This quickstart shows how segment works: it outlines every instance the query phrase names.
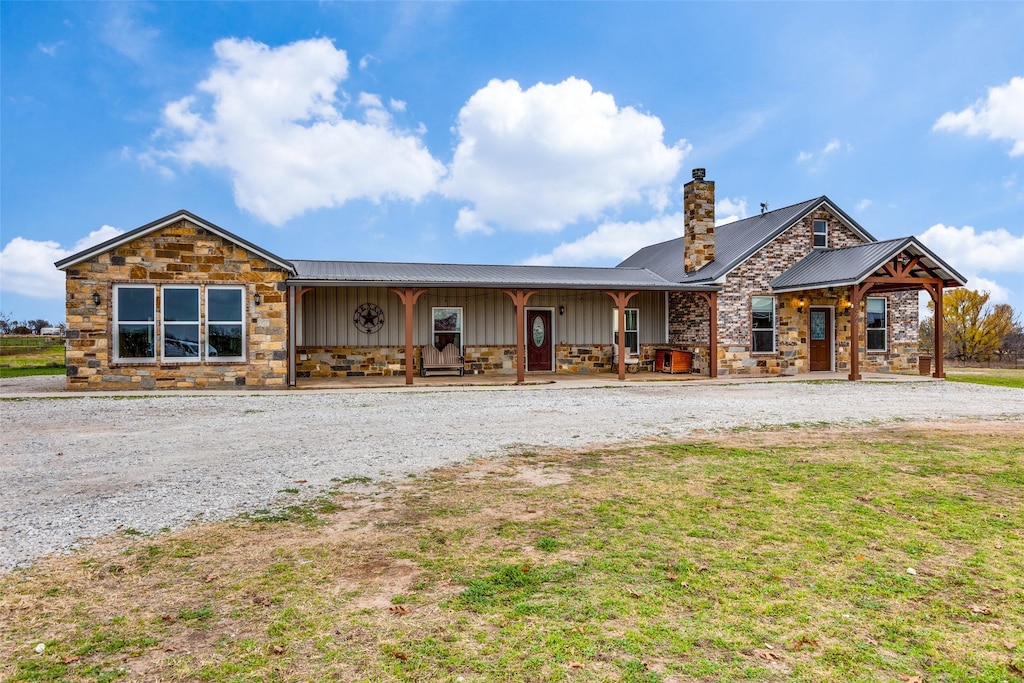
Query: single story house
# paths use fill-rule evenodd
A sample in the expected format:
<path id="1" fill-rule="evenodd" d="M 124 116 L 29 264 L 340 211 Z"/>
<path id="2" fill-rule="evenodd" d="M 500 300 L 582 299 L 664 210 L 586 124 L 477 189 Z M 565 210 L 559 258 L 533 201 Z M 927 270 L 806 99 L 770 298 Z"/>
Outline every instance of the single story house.
<path id="1" fill-rule="evenodd" d="M 918 365 L 918 291 L 927 291 L 941 312 L 943 289 L 965 285 L 966 280 L 912 236 L 880 242 L 825 196 L 716 227 L 714 184 L 697 168 L 684 188 L 684 236 L 641 249 L 617 266 L 604 268 L 332 261 L 281 258 L 189 212 L 181 210 L 55 263 L 66 275 L 68 389 L 247 387 L 290 387 L 306 377 L 344 377 L 403 374 L 410 385 L 416 372 L 440 367 L 466 374 L 514 375 L 519 383 L 530 373 L 625 373 L 628 363 L 662 364 L 667 349 L 686 353 L 689 369 L 707 376 L 844 371 L 854 381 L 865 371 L 910 372 Z M 940 315 L 935 324 L 935 377 L 943 377 Z"/>

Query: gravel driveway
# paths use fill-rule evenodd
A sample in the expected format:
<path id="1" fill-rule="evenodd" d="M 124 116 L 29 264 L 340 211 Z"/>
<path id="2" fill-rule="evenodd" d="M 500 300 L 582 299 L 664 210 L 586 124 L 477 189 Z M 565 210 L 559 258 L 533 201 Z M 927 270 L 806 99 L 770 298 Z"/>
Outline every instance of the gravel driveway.
<path id="1" fill-rule="evenodd" d="M 0 452 L 0 572 L 46 554 L 71 548 L 79 540 L 131 528 L 143 532 L 180 527 L 195 519 L 221 519 L 288 499 L 280 490 L 292 487 L 314 492 L 330 485 L 332 478 L 365 477 L 384 480 L 478 457 L 492 457 L 525 447 L 578 447 L 683 437 L 702 430 L 821 421 L 848 423 L 975 418 L 1024 420 L 1024 391 L 946 382 L 867 383 L 768 382 L 742 383 L 700 383 L 633 385 L 611 388 L 552 385 L 509 389 L 292 391 L 256 394 L 218 393 L 131 398 L 115 395 L 6 400 L 1 403 L 2 445 Z"/>

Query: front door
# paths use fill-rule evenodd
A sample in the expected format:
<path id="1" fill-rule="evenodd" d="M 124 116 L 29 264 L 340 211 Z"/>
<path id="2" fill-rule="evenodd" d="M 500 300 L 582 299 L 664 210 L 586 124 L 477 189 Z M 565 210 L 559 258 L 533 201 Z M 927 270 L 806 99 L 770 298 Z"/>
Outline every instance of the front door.
<path id="1" fill-rule="evenodd" d="M 832 310 L 828 308 L 812 308 L 810 310 L 809 326 L 809 359 L 810 371 L 832 371 Z"/>
<path id="2" fill-rule="evenodd" d="M 551 322 L 552 316 L 550 310 L 528 309 L 526 318 L 527 352 L 526 371 L 552 371 L 552 345 Z"/>

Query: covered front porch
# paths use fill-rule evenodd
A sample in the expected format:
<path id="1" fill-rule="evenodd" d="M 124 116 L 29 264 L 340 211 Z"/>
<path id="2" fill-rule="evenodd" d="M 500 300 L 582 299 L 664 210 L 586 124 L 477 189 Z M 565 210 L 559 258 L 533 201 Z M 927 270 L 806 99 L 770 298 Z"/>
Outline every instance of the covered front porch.
<path id="1" fill-rule="evenodd" d="M 298 276 L 288 280 L 292 387 L 304 380 L 402 376 L 407 386 L 430 378 L 417 375 L 450 370 L 452 374 L 522 384 L 547 374 L 616 375 L 623 381 L 632 361 L 653 363 L 657 348 L 668 346 L 668 292 L 699 290 L 708 297 L 716 296 L 714 287 L 686 287 L 666 281 L 646 269 L 410 264 L 379 264 L 297 261 Z M 435 367 L 438 353 L 449 359 L 444 368 Z M 714 377 L 714 366 L 703 371 Z"/>

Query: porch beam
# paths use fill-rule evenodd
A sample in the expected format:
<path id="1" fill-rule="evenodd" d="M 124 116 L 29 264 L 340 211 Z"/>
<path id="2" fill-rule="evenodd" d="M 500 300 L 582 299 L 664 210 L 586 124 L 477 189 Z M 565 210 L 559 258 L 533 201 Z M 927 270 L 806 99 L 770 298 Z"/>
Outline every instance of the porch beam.
<path id="1" fill-rule="evenodd" d="M 389 291 L 399 297 L 405 307 L 405 365 L 406 385 L 414 385 L 414 372 L 413 363 L 414 353 L 413 348 L 414 306 L 419 297 L 428 290 L 407 287 L 405 288 L 389 288 Z"/>
<path id="2" fill-rule="evenodd" d="M 502 290 L 512 301 L 516 308 L 516 355 L 517 377 L 516 384 L 521 386 L 525 381 L 526 350 L 525 345 L 525 308 L 528 301 L 539 290 L 529 290 L 517 289 L 515 290 Z"/>
<path id="3" fill-rule="evenodd" d="M 626 373 L 625 350 L 625 309 L 631 298 L 638 294 L 638 291 L 605 291 L 606 294 L 611 297 L 617 309 L 617 315 L 618 323 L 617 327 L 618 333 L 616 341 L 618 349 L 618 379 L 624 382 Z"/>
<path id="4" fill-rule="evenodd" d="M 718 345 L 717 328 L 718 324 L 717 297 L 717 292 L 698 292 L 698 295 L 705 300 L 709 308 L 709 378 L 717 378 L 717 351 Z"/>

